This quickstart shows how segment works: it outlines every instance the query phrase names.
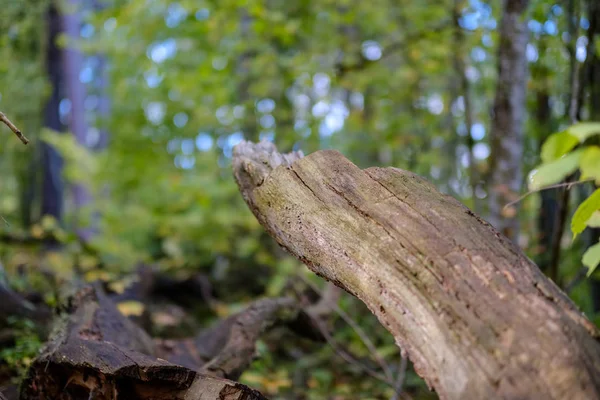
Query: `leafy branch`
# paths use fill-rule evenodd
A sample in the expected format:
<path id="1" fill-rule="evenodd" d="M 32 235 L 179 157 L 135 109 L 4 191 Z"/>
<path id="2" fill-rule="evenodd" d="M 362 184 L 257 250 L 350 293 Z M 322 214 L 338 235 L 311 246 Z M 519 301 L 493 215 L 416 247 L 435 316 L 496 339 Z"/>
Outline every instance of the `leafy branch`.
<path id="1" fill-rule="evenodd" d="M 541 153 L 542 163 L 533 170 L 529 177 L 529 187 L 531 191 L 527 193 L 518 200 L 533 192 L 550 188 L 566 186 L 567 190 L 575 184 L 591 181 L 595 182 L 596 186 L 600 184 L 600 146 L 591 143 L 587 140 L 600 134 L 600 122 L 587 122 L 574 124 L 563 131 L 551 135 L 542 146 Z M 600 189 L 597 188 L 591 195 L 578 206 L 572 218 L 571 229 L 574 239 L 588 227 L 595 228 L 600 227 Z M 587 276 L 591 275 L 600 263 L 600 242 L 587 249 L 582 258 L 582 262 L 588 269 Z M 582 175 L 578 182 L 555 183 L 567 180 L 567 177 L 572 176 L 578 169 Z"/>

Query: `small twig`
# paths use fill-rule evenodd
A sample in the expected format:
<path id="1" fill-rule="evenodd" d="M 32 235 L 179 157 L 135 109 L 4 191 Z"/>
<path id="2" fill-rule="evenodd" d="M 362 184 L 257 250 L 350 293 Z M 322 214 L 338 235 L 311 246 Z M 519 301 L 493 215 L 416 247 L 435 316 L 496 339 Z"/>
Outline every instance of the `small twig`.
<path id="1" fill-rule="evenodd" d="M 570 294 L 570 292 L 582 282 L 585 280 L 588 269 L 588 268 L 584 267 L 580 268 L 575 277 L 565 285 L 564 289 L 565 293 Z"/>
<path id="2" fill-rule="evenodd" d="M 374 378 L 389 385 L 393 384 L 383 375 L 377 372 L 366 365 L 357 360 L 347 352 L 339 346 L 333 337 L 323 325 L 324 323 L 314 318 L 314 323 L 325 339 L 337 355 L 349 364 L 355 366 Z"/>
<path id="3" fill-rule="evenodd" d="M 0 121 L 1 121 L 9 127 L 21 141 L 21 142 L 26 145 L 30 142 L 29 141 L 22 133 L 6 116 L 3 112 L 0 112 Z"/>
<path id="4" fill-rule="evenodd" d="M 339 315 L 355 332 L 384 372 L 387 379 L 391 381 L 393 375 L 391 369 L 379 352 L 373 342 L 369 338 L 368 336 L 356 321 L 355 321 L 343 310 L 335 303 L 331 303 L 327 305 Z M 322 294 L 318 287 L 304 276 L 299 274 L 300 278 L 313 290 L 322 296 Z"/>
<path id="5" fill-rule="evenodd" d="M 355 332 L 370 352 L 376 361 L 380 366 L 388 379 L 391 379 L 393 375 L 389 366 L 376 348 L 373 342 L 369 339 L 367 335 L 364 331 L 358 324 L 355 320 L 354 320 L 344 311 L 337 305 L 334 305 L 334 309 L 338 314 Z"/>
<path id="6" fill-rule="evenodd" d="M 391 386 L 393 385 L 393 381 L 392 381 L 382 374 L 379 373 L 368 366 L 362 363 L 351 355 L 340 346 L 339 346 L 322 321 L 315 317 L 310 316 L 316 328 L 319 330 L 323 337 L 337 355 L 349 364 L 355 366 L 370 376 Z M 298 291 L 296 291 L 300 298 L 302 303 L 309 303 L 308 299 L 303 294 Z"/>
<path id="7" fill-rule="evenodd" d="M 398 400 L 402 392 L 402 388 L 405 380 L 408 363 L 408 358 L 402 355 L 399 364 L 398 371 L 398 375 L 394 387 L 395 393 L 391 400 Z"/>
<path id="8" fill-rule="evenodd" d="M 530 191 L 524 194 L 517 199 L 511 202 L 507 203 L 504 207 L 505 209 L 519 202 L 529 195 L 540 192 L 546 190 L 555 188 L 566 187 L 566 190 L 570 190 L 574 186 L 592 181 L 595 179 L 593 178 L 590 179 L 572 182 L 566 182 L 558 184 L 551 185 L 538 189 Z"/>
<path id="9" fill-rule="evenodd" d="M 332 335 L 330 335 L 326 328 L 322 326 L 322 322 L 318 321 L 315 323 L 329 344 L 333 349 L 335 353 L 347 362 L 352 365 L 354 365 L 372 377 L 385 383 L 389 385 L 391 382 L 383 375 L 375 371 L 364 364 L 357 360 L 347 352 L 340 347 L 336 342 Z"/>

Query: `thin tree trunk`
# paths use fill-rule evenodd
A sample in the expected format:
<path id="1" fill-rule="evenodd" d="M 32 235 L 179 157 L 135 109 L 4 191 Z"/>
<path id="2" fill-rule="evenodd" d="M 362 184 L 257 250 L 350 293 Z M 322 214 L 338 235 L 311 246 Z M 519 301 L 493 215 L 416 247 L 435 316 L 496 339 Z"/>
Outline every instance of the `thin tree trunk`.
<path id="1" fill-rule="evenodd" d="M 479 201 L 476 195 L 476 189 L 478 182 L 478 178 L 476 162 L 475 158 L 473 154 L 474 140 L 472 136 L 473 120 L 473 111 L 471 99 L 471 90 L 469 81 L 466 74 L 465 51 L 465 37 L 464 32 L 459 23 L 461 12 L 460 8 L 462 0 L 455 0 L 453 9 L 454 31 L 454 45 L 456 50 L 453 59 L 454 68 L 460 82 L 464 107 L 464 120 L 466 127 L 466 135 L 465 139 L 468 152 L 468 181 L 471 188 L 471 199 L 474 211 L 479 214 L 480 210 Z"/>
<path id="2" fill-rule="evenodd" d="M 62 96 L 62 87 L 64 78 L 63 73 L 62 53 L 55 42 L 62 30 L 60 14 L 52 2 L 48 10 L 48 37 L 46 63 L 48 76 L 51 87 L 51 93 L 46 105 L 44 113 L 44 126 L 58 132 L 64 130 L 59 115 L 59 107 Z M 61 222 L 63 211 L 63 183 L 62 174 L 63 160 L 56 150 L 48 144 L 42 141 L 41 146 L 42 174 L 41 215 L 49 215 Z"/>
<path id="3" fill-rule="evenodd" d="M 83 64 L 83 56 L 81 52 L 75 48 L 73 43 L 70 43 L 68 47 L 63 51 L 65 76 L 65 84 L 71 105 L 70 115 L 68 123 L 69 129 L 74 136 L 78 144 L 87 148 L 87 138 L 88 128 L 85 117 L 85 111 L 84 104 L 86 96 L 86 88 L 84 84 L 80 79 L 80 74 Z M 80 12 L 81 2 L 72 0 L 66 4 L 74 8 L 74 10 L 69 10 L 69 13 L 63 12 L 62 17 L 65 33 L 67 37 L 70 41 L 78 41 L 81 27 L 81 19 Z M 82 183 L 75 183 L 73 187 L 73 203 L 76 211 L 81 212 L 81 209 L 90 204 L 91 200 L 91 196 L 88 189 Z M 91 234 L 89 227 L 81 225 L 81 220 L 79 220 L 76 230 L 81 239 L 88 240 Z"/>
<path id="4" fill-rule="evenodd" d="M 541 195 L 542 201 L 539 225 L 544 241 L 542 250 L 548 262 L 541 266 L 552 280 L 561 286 L 562 279 L 559 269 L 562 246 L 562 240 L 569 212 L 570 189 L 565 188 L 544 191 Z M 567 116 L 571 124 L 576 122 L 579 113 L 578 96 L 579 77 L 578 70 L 578 63 L 576 57 L 576 41 L 578 34 L 578 25 L 579 17 L 576 11 L 576 0 L 569 0 L 567 6 L 568 34 L 569 40 L 566 44 L 566 48 L 569 55 L 569 90 L 567 100 L 568 104 L 567 111 Z M 549 104 L 549 90 L 547 82 L 544 86 L 544 104 L 538 104 L 538 123 L 541 128 L 545 128 L 547 132 L 546 138 L 553 130 L 548 123 L 551 117 L 551 112 Z M 548 210 L 555 210 L 551 215 Z"/>
<path id="5" fill-rule="evenodd" d="M 108 146 L 109 134 L 108 130 L 105 127 L 108 119 L 111 113 L 111 100 L 108 92 L 109 84 L 108 63 L 106 57 L 102 54 L 96 54 L 98 64 L 96 72 L 96 88 L 99 99 L 97 110 L 97 116 L 96 123 L 101 126 L 99 139 L 94 148 L 96 150 L 103 150 Z M 102 11 L 106 5 L 102 0 L 93 0 L 92 3 L 95 11 Z"/>
<path id="6" fill-rule="evenodd" d="M 541 270 L 545 272 L 552 278 L 550 271 L 552 242 L 556 225 L 556 218 L 558 211 L 558 207 L 557 198 L 558 190 L 553 189 L 540 192 L 541 204 L 538 215 L 538 254 L 536 260 Z M 536 100 L 535 115 L 536 127 L 539 133 L 539 151 L 541 151 L 541 146 L 546 139 L 554 130 L 550 105 L 550 98 L 548 82 L 548 78 L 544 70 L 538 72 L 540 76 L 536 76 L 538 71 L 533 70 L 534 78 L 537 82 L 541 81 L 541 86 L 536 93 Z M 545 51 L 545 46 L 540 46 L 540 58 Z"/>
<path id="7" fill-rule="evenodd" d="M 567 50 L 569 54 L 569 93 L 568 116 L 571 123 L 575 123 L 578 119 L 580 106 L 578 96 L 580 83 L 579 80 L 579 72 L 578 63 L 576 55 L 576 45 L 578 36 L 580 15 L 578 4 L 578 0 L 568 0 L 567 9 L 568 28 L 569 40 L 567 46 Z"/>
<path id="8" fill-rule="evenodd" d="M 594 0 L 586 0 L 587 10 L 587 16 L 589 23 L 586 36 L 587 39 L 586 54 L 585 62 L 579 72 L 579 80 L 577 101 L 578 101 L 579 114 L 577 116 L 577 120 L 582 120 L 582 113 L 585 109 L 584 105 L 586 102 L 586 93 L 592 92 L 590 86 L 594 80 L 593 76 L 594 74 L 594 61 L 597 56 L 597 51 L 595 42 L 595 38 L 600 28 L 600 4 Z M 593 107 L 590 110 L 590 116 L 593 120 L 595 111 Z M 589 100 L 593 103 L 595 101 Z"/>
<path id="9" fill-rule="evenodd" d="M 527 22 L 525 15 L 529 0 L 505 0 L 503 4 L 503 14 L 499 28 L 500 41 L 498 51 L 498 78 L 493 109 L 491 132 L 491 171 L 489 185 L 490 222 L 507 237 L 516 242 L 519 234 L 518 204 L 507 209 L 503 206 L 517 198 L 522 186 L 523 176 L 522 168 L 524 125 L 526 105 L 527 64 L 526 49 L 528 38 Z"/>

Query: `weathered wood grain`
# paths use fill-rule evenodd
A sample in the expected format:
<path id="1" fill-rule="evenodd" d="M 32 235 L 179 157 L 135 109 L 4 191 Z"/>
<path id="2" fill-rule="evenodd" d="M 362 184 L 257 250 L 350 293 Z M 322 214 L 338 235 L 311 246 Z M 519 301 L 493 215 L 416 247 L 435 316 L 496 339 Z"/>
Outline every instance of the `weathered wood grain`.
<path id="1" fill-rule="evenodd" d="M 453 198 L 439 193 L 430 183 L 412 173 L 394 168 L 372 168 L 361 170 L 336 151 L 319 151 L 303 158 L 301 154 L 282 155 L 269 143 L 254 144 L 245 142 L 236 147 L 233 161 L 234 173 L 242 194 L 255 216 L 278 243 L 305 263 L 311 270 L 361 299 L 393 335 L 401 349 L 407 352 L 420 375 L 445 399 L 600 399 L 600 349 L 597 330 L 565 295 L 515 245 Z"/>

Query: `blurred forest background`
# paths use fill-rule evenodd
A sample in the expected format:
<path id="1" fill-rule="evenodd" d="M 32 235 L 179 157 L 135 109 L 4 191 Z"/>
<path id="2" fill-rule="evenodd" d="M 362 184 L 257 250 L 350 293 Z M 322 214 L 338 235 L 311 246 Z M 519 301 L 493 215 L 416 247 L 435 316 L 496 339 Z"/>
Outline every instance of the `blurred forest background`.
<path id="1" fill-rule="evenodd" d="M 594 189 L 593 183 L 542 191 L 504 208 L 528 190 L 527 174 L 541 162 L 541 146 L 549 136 L 579 121 L 600 121 L 600 5 L 597 0 L 418 1 L 410 0 L 304 0 L 127 0 L 0 0 L 0 108 L 33 142 L 24 147 L 3 125 L 0 146 L 0 286 L 29 296 L 30 301 L 56 305 L 63 285 L 76 280 L 103 280 L 117 294 L 147 269 L 178 281 L 202 277 L 207 294 L 179 292 L 180 301 L 120 302 L 122 312 L 145 321 L 154 336 L 181 337 L 236 311 L 256 297 L 281 295 L 310 285 L 316 292 L 324 283 L 287 255 L 266 235 L 244 203 L 231 175 L 232 148 L 242 140 L 273 140 L 282 151 L 337 149 L 359 166 L 392 166 L 417 172 L 500 228 L 573 298 L 593 321 L 600 321 L 600 281 L 586 278 L 581 259 L 585 250 L 598 241 L 598 230 L 588 229 L 574 241 L 568 228 L 573 211 Z M 403 360 L 391 337 L 359 300 L 346 295 L 340 299 L 327 344 L 300 340 L 284 330 L 274 330 L 258 344 L 260 357 L 240 379 L 274 399 L 349 399 L 392 398 L 398 374 L 403 384 L 402 398 L 436 398 Z M 9 317 L 4 323 L 20 333 L 17 341 L 0 341 L 0 377 L 3 383 L 18 378 L 44 341 L 29 321 Z"/>

